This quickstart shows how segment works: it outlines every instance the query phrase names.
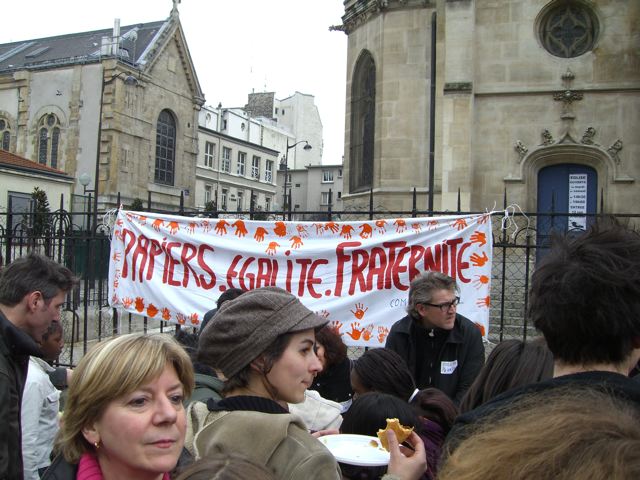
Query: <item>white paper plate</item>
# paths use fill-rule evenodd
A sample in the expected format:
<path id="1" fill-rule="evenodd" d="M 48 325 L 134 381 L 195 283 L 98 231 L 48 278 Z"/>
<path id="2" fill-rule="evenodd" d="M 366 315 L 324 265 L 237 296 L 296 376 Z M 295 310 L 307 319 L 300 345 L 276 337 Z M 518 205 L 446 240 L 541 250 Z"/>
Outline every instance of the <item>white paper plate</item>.
<path id="1" fill-rule="evenodd" d="M 319 439 L 329 450 L 333 454 L 337 461 L 347 464 L 361 466 L 383 466 L 388 464 L 390 459 L 390 454 L 381 445 L 377 437 L 351 434 L 322 435 Z"/>

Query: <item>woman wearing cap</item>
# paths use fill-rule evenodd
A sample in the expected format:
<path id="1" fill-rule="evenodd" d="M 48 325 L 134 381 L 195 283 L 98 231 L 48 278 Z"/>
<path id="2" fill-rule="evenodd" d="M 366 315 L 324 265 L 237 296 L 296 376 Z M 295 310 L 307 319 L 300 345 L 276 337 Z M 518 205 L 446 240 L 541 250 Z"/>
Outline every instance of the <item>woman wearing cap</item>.
<path id="1" fill-rule="evenodd" d="M 224 304 L 201 334 L 199 342 L 199 359 L 216 369 L 226 380 L 221 401 L 195 402 L 188 408 L 187 437 L 185 445 L 198 459 L 217 453 L 228 454 L 239 453 L 272 471 L 276 478 L 283 480 L 341 479 L 340 470 L 335 459 L 322 443 L 308 433 L 302 420 L 288 412 L 286 404 L 303 402 L 306 391 L 322 367 L 315 353 L 315 331 L 326 324 L 327 320 L 316 315 L 308 309 L 293 295 L 277 287 L 266 287 L 250 291 Z M 408 472 L 420 458 L 403 458 L 391 460 Z"/>

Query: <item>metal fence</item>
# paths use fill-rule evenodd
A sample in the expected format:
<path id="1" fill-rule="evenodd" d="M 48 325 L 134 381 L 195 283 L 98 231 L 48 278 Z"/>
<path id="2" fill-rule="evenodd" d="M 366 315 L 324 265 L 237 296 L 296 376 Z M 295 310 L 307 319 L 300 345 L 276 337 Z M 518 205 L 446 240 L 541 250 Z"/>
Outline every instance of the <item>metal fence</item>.
<path id="1" fill-rule="evenodd" d="M 37 213 L 30 211 L 0 213 L 0 267 L 31 251 L 37 251 L 65 265 L 81 278 L 80 286 L 67 299 L 62 319 L 65 333 L 65 348 L 59 361 L 61 365 L 75 365 L 92 343 L 117 334 L 141 331 L 175 331 L 176 325 L 127 313 L 123 315 L 108 305 L 108 289 L 107 284 L 111 230 L 104 213 L 91 216 L 91 212 L 73 213 L 60 208 L 53 212 Z M 612 217 L 637 228 L 640 223 L 639 214 L 571 214 L 564 212 L 526 213 L 507 207 L 506 197 L 503 210 L 491 215 L 493 238 L 493 269 L 492 273 L 489 342 L 494 343 L 510 338 L 526 339 L 536 333 L 525 317 L 530 277 L 537 262 L 548 248 L 551 233 L 558 232 L 570 235 L 602 217 Z M 373 220 L 386 218 L 419 217 L 474 213 L 457 211 L 435 212 L 421 211 L 415 208 L 409 211 L 390 211 L 374 205 L 372 196 L 369 209 L 357 211 L 335 211 L 329 210 L 309 212 L 262 212 L 251 209 L 247 212 L 189 210 L 182 207 L 167 213 L 207 218 L 243 218 L 265 220 L 288 218 L 292 220 L 337 221 Z M 356 356 L 360 350 L 355 348 L 349 355 Z"/>

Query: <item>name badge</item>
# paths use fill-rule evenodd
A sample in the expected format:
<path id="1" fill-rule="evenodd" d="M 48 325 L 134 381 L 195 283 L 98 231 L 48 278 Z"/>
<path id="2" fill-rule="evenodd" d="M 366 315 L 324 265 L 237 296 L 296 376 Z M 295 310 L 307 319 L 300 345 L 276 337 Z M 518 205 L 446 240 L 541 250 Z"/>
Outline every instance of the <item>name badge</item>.
<path id="1" fill-rule="evenodd" d="M 443 374 L 452 374 L 455 370 L 456 369 L 458 364 L 457 360 L 453 360 L 455 361 L 444 362 L 446 361 L 441 362 L 441 369 L 440 373 Z"/>

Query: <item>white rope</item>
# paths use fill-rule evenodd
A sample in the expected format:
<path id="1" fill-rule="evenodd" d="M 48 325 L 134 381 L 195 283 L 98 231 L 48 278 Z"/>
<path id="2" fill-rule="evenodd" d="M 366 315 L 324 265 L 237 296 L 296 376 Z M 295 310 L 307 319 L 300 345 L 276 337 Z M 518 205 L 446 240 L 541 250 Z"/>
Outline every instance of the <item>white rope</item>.
<path id="1" fill-rule="evenodd" d="M 502 231 L 507 231 L 512 228 L 513 232 L 511 235 L 512 240 L 514 240 L 517 233 L 518 233 L 519 229 L 518 225 L 515 219 L 515 214 L 518 210 L 526 220 L 527 222 L 526 228 L 527 232 L 530 228 L 531 220 L 522 210 L 518 204 L 511 204 L 505 208 L 504 212 L 504 216 L 502 220 L 501 227 Z"/>

